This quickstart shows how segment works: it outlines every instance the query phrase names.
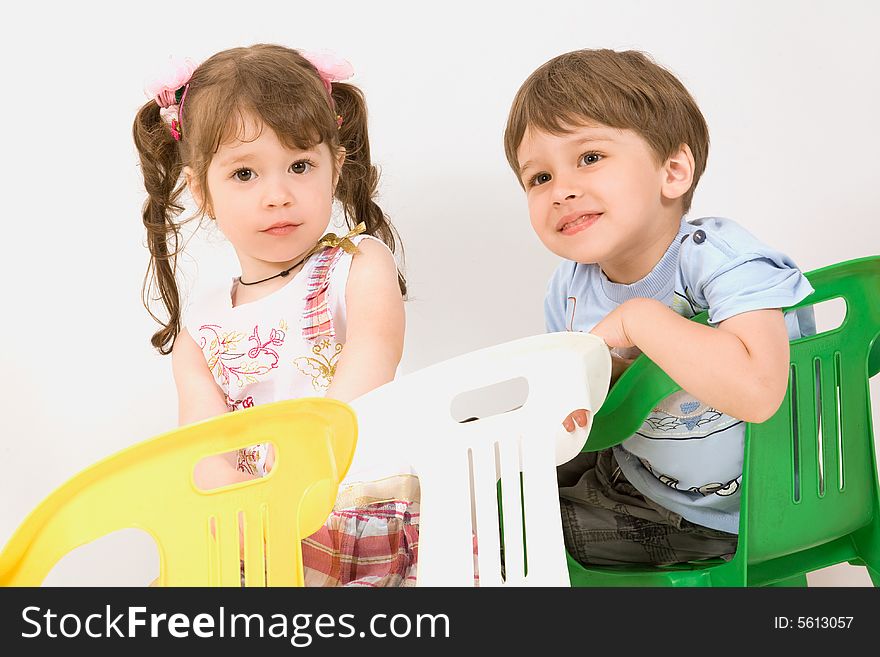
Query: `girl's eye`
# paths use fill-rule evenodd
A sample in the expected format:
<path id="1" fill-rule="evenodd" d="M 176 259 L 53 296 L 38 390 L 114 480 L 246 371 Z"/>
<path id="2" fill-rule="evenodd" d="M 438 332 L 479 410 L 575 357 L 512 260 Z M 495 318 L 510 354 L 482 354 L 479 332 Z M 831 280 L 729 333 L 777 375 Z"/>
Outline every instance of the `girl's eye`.
<path id="1" fill-rule="evenodd" d="M 601 155 L 597 153 L 592 152 L 582 155 L 580 159 L 582 164 L 587 165 L 595 164 L 602 159 Z"/>
<path id="2" fill-rule="evenodd" d="M 303 160 L 295 162 L 291 165 L 291 171 L 297 174 L 303 174 L 308 172 L 312 167 L 312 163 L 308 161 Z"/>
<path id="3" fill-rule="evenodd" d="M 534 176 L 531 180 L 531 185 L 534 186 L 542 185 L 551 180 L 551 177 L 549 173 L 539 173 Z"/>
<path id="4" fill-rule="evenodd" d="M 253 171 L 247 168 L 242 168 L 237 170 L 233 173 L 233 177 L 242 182 L 246 182 L 251 181 L 254 175 Z"/>

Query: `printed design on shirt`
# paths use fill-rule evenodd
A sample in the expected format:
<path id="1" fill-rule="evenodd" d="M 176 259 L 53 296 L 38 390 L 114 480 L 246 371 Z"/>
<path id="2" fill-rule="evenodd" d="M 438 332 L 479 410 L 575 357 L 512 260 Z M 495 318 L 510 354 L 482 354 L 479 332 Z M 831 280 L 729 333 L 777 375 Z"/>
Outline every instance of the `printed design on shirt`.
<path id="1" fill-rule="evenodd" d="M 733 495 L 738 492 L 741 484 L 741 477 L 738 477 L 724 484 L 720 483 L 715 483 L 705 484 L 699 487 L 691 487 L 687 491 L 698 493 L 704 496 L 712 495 L 712 494 L 724 497 Z"/>
<path id="2" fill-rule="evenodd" d="M 679 391 L 663 399 L 645 421 L 639 434 L 649 438 L 661 436 L 665 438 L 698 438 L 731 427 L 741 421 L 724 414 L 696 399 L 684 391 Z"/>
<path id="3" fill-rule="evenodd" d="M 257 382 L 259 378 L 278 366 L 279 355 L 276 349 L 283 345 L 288 324 L 282 319 L 276 328 L 271 328 L 268 332 L 255 325 L 250 336 L 244 341 L 245 333 L 238 331 L 224 331 L 219 324 L 203 324 L 199 330 L 199 344 L 204 354 L 209 368 L 217 382 L 228 392 L 232 383 L 240 386 Z M 246 352 L 247 343 L 253 344 Z M 266 339 L 261 338 L 261 331 Z"/>
<path id="4" fill-rule="evenodd" d="M 652 414 L 645 421 L 646 428 L 649 432 L 666 433 L 682 429 L 683 428 L 688 431 L 692 431 L 698 427 L 702 427 L 720 420 L 724 415 L 711 407 L 705 412 L 697 416 L 685 417 L 678 417 L 662 413 L 661 409 L 655 408 Z"/>
<path id="5" fill-rule="evenodd" d="M 293 362 L 302 374 L 312 377 L 312 386 L 317 391 L 326 391 L 335 375 L 339 357 L 344 345 L 340 343 L 333 343 L 330 339 L 326 338 L 311 347 L 312 356 L 303 356 L 295 358 Z"/>
<path id="6" fill-rule="evenodd" d="M 711 495 L 717 495 L 723 497 L 731 496 L 738 492 L 741 484 L 741 475 L 725 483 L 715 482 L 707 483 L 700 486 L 692 486 L 688 488 L 681 488 L 679 480 L 666 474 L 656 472 L 652 467 L 648 460 L 641 458 L 640 461 L 648 471 L 664 485 L 674 490 L 700 494 L 704 497 Z"/>
<path id="7" fill-rule="evenodd" d="M 686 285 L 683 294 L 675 290 L 672 300 L 671 308 L 678 314 L 687 318 L 691 318 L 707 310 L 699 306 L 693 299 L 691 292 Z"/>

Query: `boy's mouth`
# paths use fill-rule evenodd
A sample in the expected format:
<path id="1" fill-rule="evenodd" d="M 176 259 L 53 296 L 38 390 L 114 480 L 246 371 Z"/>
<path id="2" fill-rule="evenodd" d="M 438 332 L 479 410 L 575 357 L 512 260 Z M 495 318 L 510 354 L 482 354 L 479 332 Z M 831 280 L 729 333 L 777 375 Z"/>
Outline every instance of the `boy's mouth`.
<path id="1" fill-rule="evenodd" d="M 585 230 L 594 224 L 602 215 L 602 213 L 572 213 L 561 218 L 557 225 L 557 231 L 566 235 L 570 235 Z"/>

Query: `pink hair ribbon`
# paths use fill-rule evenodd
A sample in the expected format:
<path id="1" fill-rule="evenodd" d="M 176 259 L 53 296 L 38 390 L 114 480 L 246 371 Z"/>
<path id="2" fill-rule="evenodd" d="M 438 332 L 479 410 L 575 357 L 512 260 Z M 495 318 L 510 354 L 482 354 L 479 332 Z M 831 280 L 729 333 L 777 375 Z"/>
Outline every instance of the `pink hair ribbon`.
<path id="1" fill-rule="evenodd" d="M 181 126 L 182 108 L 188 87 L 189 81 L 198 65 L 189 58 L 181 60 L 171 57 L 164 68 L 145 85 L 144 91 L 147 96 L 155 101 L 160 108 L 160 116 L 169 127 L 172 135 L 177 142 L 182 138 Z"/>

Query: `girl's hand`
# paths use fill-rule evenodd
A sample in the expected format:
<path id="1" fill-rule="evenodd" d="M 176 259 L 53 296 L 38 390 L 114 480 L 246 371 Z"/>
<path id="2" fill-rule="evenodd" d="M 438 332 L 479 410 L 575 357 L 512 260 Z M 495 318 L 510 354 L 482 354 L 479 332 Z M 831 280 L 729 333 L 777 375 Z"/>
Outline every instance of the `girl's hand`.
<path id="1" fill-rule="evenodd" d="M 586 426 L 588 420 L 589 412 L 584 409 L 577 409 L 571 413 L 563 420 L 562 424 L 566 431 L 571 432 L 575 430 L 575 425 L 576 425 L 582 428 Z"/>

